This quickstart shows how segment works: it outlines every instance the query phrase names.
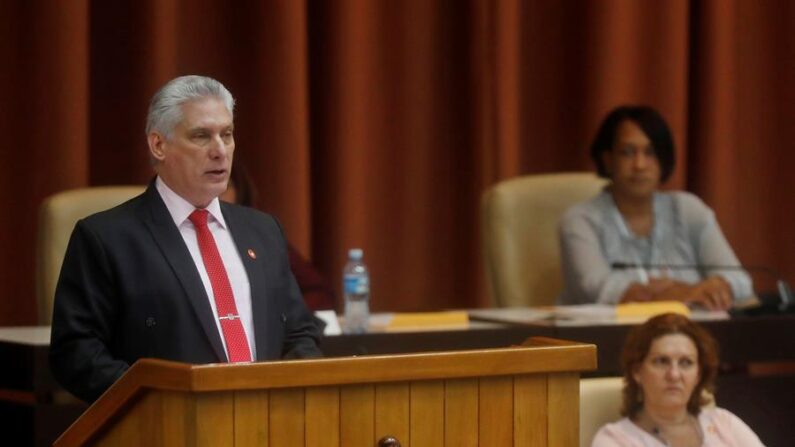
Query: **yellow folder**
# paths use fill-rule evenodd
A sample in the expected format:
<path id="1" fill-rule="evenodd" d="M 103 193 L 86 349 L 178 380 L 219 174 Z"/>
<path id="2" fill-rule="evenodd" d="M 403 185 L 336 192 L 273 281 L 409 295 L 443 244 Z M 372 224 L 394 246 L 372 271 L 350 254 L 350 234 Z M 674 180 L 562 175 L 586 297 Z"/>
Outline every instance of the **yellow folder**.
<path id="1" fill-rule="evenodd" d="M 466 311 L 444 311 L 442 312 L 425 312 L 403 313 L 395 313 L 386 327 L 386 331 L 436 330 L 442 330 L 454 328 L 467 328 L 469 323 L 469 318 Z"/>
<path id="2" fill-rule="evenodd" d="M 690 317 L 690 309 L 684 303 L 676 301 L 656 301 L 652 302 L 635 302 L 616 305 L 616 317 L 620 319 L 625 318 L 646 318 L 665 313 L 677 313 L 685 316 Z"/>

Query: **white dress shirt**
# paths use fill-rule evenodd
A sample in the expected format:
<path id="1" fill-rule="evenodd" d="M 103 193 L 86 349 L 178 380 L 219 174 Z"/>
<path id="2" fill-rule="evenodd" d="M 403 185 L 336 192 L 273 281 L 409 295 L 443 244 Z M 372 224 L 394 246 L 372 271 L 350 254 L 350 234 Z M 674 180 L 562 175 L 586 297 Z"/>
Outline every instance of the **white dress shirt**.
<path id="1" fill-rule="evenodd" d="M 205 209 L 209 212 L 208 221 L 208 227 L 212 234 L 219 251 L 231 285 L 238 314 L 242 322 L 251 352 L 251 358 L 256 359 L 256 351 L 252 310 L 250 284 L 242 260 L 222 215 L 219 201 L 216 197 Z M 216 325 L 228 359 L 228 353 L 216 307 L 212 286 L 203 261 L 197 239 L 195 228 L 189 219 L 190 215 L 196 208 L 168 187 L 158 176 L 156 182 L 156 188 L 164 202 L 188 249 L 203 283 L 215 320 Z"/>

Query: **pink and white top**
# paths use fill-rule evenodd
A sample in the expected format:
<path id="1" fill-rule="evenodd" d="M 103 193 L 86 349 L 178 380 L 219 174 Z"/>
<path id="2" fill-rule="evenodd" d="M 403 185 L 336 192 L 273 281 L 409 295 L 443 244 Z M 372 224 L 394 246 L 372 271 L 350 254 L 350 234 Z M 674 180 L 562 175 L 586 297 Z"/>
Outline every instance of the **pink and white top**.
<path id="1" fill-rule="evenodd" d="M 729 411 L 721 408 L 710 408 L 701 410 L 698 419 L 704 438 L 702 447 L 749 447 L 764 446 L 755 433 L 738 417 Z M 664 443 L 659 439 L 636 425 L 626 417 L 616 422 L 607 424 L 600 429 L 595 436 L 591 447 L 665 447 Z"/>

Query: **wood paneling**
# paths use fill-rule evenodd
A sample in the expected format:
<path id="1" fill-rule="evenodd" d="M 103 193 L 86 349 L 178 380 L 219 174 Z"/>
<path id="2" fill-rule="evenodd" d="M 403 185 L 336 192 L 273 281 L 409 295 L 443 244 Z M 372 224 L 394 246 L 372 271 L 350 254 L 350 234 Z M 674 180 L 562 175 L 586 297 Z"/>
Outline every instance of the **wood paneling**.
<path id="1" fill-rule="evenodd" d="M 198 422 L 196 426 L 196 445 L 202 447 L 210 447 L 224 445 L 233 445 L 234 441 L 234 397 L 232 392 L 214 392 L 212 393 L 201 393 L 196 396 L 196 417 Z"/>
<path id="2" fill-rule="evenodd" d="M 514 426 L 514 382 L 513 377 L 491 377 L 480 379 L 479 392 L 479 442 L 481 446 L 506 447 L 513 446 Z"/>
<path id="3" fill-rule="evenodd" d="M 579 375 L 574 373 L 561 373 L 548 378 L 548 446 L 574 447 L 579 445 L 579 433 L 578 429 L 579 415 Z"/>
<path id="4" fill-rule="evenodd" d="M 402 445 L 406 446 L 410 439 L 410 388 L 407 382 L 396 383 L 378 384 L 375 390 L 375 438 L 378 440 L 385 436 L 392 436 L 401 441 Z"/>
<path id="5" fill-rule="evenodd" d="M 514 381 L 514 445 L 524 447 L 547 446 L 547 375 L 527 375 L 525 376 L 517 376 Z"/>
<path id="6" fill-rule="evenodd" d="M 448 380 L 445 385 L 445 446 L 450 447 L 478 447 L 479 432 L 478 423 L 479 411 L 479 385 L 477 379 Z"/>
<path id="7" fill-rule="evenodd" d="M 594 367 L 595 346 L 537 339 L 533 345 L 515 348 L 426 354 L 311 360 L 238 365 L 183 365 L 170 362 L 145 360 L 136 364 L 57 441 L 57 447 L 84 445 L 96 440 L 98 445 L 195 445 L 367 447 L 388 434 L 399 439 L 404 447 L 437 447 L 574 446 L 577 441 L 578 372 L 573 372 Z M 287 387 L 296 382 L 302 386 Z M 340 383 L 326 385 L 336 379 Z"/>
<path id="8" fill-rule="evenodd" d="M 410 383 L 410 446 L 415 447 L 438 447 L 444 445 L 444 411 L 445 385 L 443 381 L 424 381 Z"/>
<path id="9" fill-rule="evenodd" d="M 269 429 L 269 394 L 267 390 L 254 390 L 250 391 L 245 391 L 235 392 L 234 413 L 234 435 L 236 447 L 269 447 L 269 441 L 268 437 Z"/>
<path id="10" fill-rule="evenodd" d="M 375 390 L 373 385 L 359 385 L 344 386 L 340 388 L 340 416 L 341 424 L 340 431 L 341 435 L 340 440 L 341 446 L 364 446 L 375 445 Z"/>
<path id="11" fill-rule="evenodd" d="M 270 433 L 269 446 L 305 446 L 305 389 L 295 388 L 287 389 L 271 390 L 269 397 L 269 421 Z"/>
<path id="12" fill-rule="evenodd" d="M 340 394 L 339 387 L 315 387 L 306 389 L 306 447 L 340 447 Z"/>
<path id="13" fill-rule="evenodd" d="M 162 434 L 159 438 L 163 440 L 163 445 L 171 446 L 184 445 L 196 445 L 196 414 L 195 397 L 191 395 L 184 393 L 172 391 L 165 391 L 161 393 L 161 410 L 164 429 L 163 428 Z"/>
<path id="14" fill-rule="evenodd" d="M 170 421 L 166 420 L 171 415 L 163 413 L 162 402 L 162 395 L 158 394 L 149 394 L 143 398 L 138 409 L 137 414 L 139 429 L 147 431 L 146 436 L 153 442 L 160 442 L 163 438 L 165 427 Z"/>
<path id="15" fill-rule="evenodd" d="M 192 389 L 196 391 L 247 389 L 261 386 L 263 376 L 267 377 L 270 388 L 386 382 L 511 375 L 526 373 L 529 369 L 539 373 L 565 371 L 577 371 L 595 367 L 595 347 L 568 342 L 554 340 L 556 349 L 528 349 L 524 347 L 489 349 L 380 356 L 369 356 L 308 360 L 252 363 L 240 365 L 229 364 L 193 366 L 194 377 Z M 549 339 L 538 337 L 542 342 L 533 346 L 543 346 Z M 230 367 L 235 369 L 235 375 L 228 374 Z"/>
<path id="16" fill-rule="evenodd" d="M 155 445 L 159 440 L 156 436 L 162 432 L 162 428 L 147 426 L 147 423 L 152 424 L 151 414 L 159 414 L 160 404 L 160 396 L 155 394 L 149 394 L 136 401 L 126 415 L 121 419 L 105 433 L 100 435 L 96 445 L 101 446 L 131 446 L 140 444 Z"/>

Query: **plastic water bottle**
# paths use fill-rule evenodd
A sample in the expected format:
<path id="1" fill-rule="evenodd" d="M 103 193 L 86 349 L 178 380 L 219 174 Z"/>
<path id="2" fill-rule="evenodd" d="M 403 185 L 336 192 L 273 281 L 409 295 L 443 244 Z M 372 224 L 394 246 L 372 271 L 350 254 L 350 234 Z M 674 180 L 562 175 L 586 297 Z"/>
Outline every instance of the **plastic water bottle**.
<path id="1" fill-rule="evenodd" d="M 368 269 L 363 261 L 363 250 L 356 248 L 348 250 L 348 261 L 343 270 L 343 287 L 345 303 L 344 314 L 344 331 L 347 333 L 362 333 L 367 332 L 369 320 L 369 298 L 370 286 Z"/>

